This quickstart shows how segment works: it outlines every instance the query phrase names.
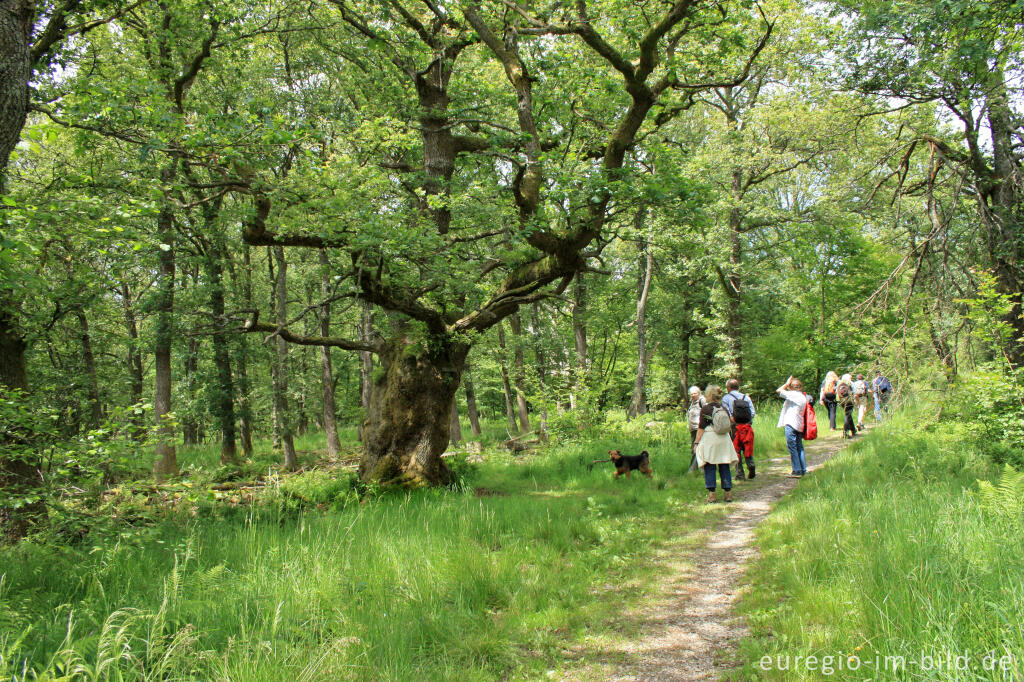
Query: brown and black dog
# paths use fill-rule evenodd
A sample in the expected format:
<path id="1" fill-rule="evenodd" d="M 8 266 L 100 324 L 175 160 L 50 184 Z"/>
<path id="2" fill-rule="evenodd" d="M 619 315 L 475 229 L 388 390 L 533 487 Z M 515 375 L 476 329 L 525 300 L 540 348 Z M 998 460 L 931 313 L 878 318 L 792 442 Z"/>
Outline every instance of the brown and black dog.
<path id="1" fill-rule="evenodd" d="M 616 470 L 614 476 L 615 479 L 624 474 L 629 478 L 633 470 L 638 470 L 649 477 L 652 477 L 653 472 L 650 466 L 650 454 L 645 450 L 638 455 L 624 455 L 618 450 L 609 450 L 609 459 L 605 460 L 595 460 L 594 463 L 611 461 L 614 465 Z"/>

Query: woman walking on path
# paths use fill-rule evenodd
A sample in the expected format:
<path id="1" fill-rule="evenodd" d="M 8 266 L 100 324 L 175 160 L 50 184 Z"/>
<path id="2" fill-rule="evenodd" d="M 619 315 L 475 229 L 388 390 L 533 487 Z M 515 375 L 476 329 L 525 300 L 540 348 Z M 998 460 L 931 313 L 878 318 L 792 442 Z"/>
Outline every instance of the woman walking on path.
<path id="1" fill-rule="evenodd" d="M 857 433 L 857 429 L 854 423 L 853 414 L 855 404 L 855 400 L 853 395 L 852 376 L 848 373 L 843 375 L 837 387 L 837 398 L 839 405 L 843 407 L 845 415 L 843 434 L 843 438 L 851 438 Z"/>
<path id="2" fill-rule="evenodd" d="M 808 397 L 803 392 L 803 386 L 800 380 L 790 376 L 785 384 L 778 388 L 777 392 L 785 401 L 779 417 L 778 426 L 785 429 L 787 447 L 791 456 L 792 470 L 791 476 L 799 478 L 806 474 L 806 457 L 803 444 L 804 421 L 803 416 L 804 408 L 808 401 Z"/>
<path id="3" fill-rule="evenodd" d="M 709 385 L 705 392 L 706 405 L 701 410 L 700 424 L 696 437 L 697 446 L 695 453 L 697 464 L 703 468 L 705 477 L 705 486 L 708 491 L 707 502 L 716 502 L 716 468 L 721 480 L 725 502 L 731 502 L 732 479 L 730 465 L 738 459 L 730 435 L 728 414 L 720 403 L 723 393 L 722 389 L 716 385 Z M 716 418 L 724 425 L 724 429 L 715 426 Z"/>
<path id="4" fill-rule="evenodd" d="M 689 389 L 689 405 L 687 411 L 687 420 L 691 438 L 691 460 L 689 470 L 693 470 L 696 464 L 695 460 L 696 442 L 697 434 L 700 427 L 700 417 L 701 409 L 705 406 L 706 402 L 697 386 L 691 386 Z"/>
<path id="5" fill-rule="evenodd" d="M 838 374 L 835 371 L 829 370 L 821 386 L 819 398 L 822 404 L 826 407 L 829 417 L 830 429 L 835 432 L 836 428 L 837 397 L 836 392 L 839 380 Z"/>

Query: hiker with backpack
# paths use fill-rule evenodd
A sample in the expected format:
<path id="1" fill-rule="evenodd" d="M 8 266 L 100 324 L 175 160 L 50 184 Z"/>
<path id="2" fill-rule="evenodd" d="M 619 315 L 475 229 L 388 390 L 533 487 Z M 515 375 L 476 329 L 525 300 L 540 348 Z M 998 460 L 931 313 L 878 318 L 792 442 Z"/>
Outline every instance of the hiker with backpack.
<path id="1" fill-rule="evenodd" d="M 854 402 L 857 409 L 857 428 L 859 431 L 864 430 L 864 416 L 866 412 L 868 395 L 871 393 L 868 383 L 865 379 L 863 374 L 857 374 L 857 380 L 852 383 Z"/>
<path id="2" fill-rule="evenodd" d="M 736 478 L 740 480 L 755 478 L 755 467 L 753 458 L 754 438 L 752 422 L 756 412 L 752 401 L 749 396 L 739 392 L 739 381 L 735 379 L 729 379 L 726 383 L 727 394 L 722 398 L 722 405 L 730 414 L 733 424 L 733 443 L 738 459 L 737 473 Z M 743 465 L 746 460 L 747 473 L 745 476 Z"/>
<path id="3" fill-rule="evenodd" d="M 829 417 L 830 428 L 833 432 L 837 429 L 836 424 L 836 414 L 838 405 L 836 392 L 838 387 L 839 377 L 835 371 L 829 370 L 826 375 L 819 392 L 819 401 L 826 407 Z"/>
<path id="4" fill-rule="evenodd" d="M 705 392 L 706 405 L 701 409 L 701 417 L 696 440 L 697 447 L 695 453 L 698 466 L 702 467 L 705 475 L 705 486 L 708 492 L 707 502 L 712 503 L 716 501 L 716 468 L 720 478 L 726 503 L 732 501 L 732 480 L 730 466 L 737 458 L 730 436 L 732 421 L 729 414 L 721 404 L 722 390 L 718 385 L 709 385 Z"/>
<path id="5" fill-rule="evenodd" d="M 887 407 L 887 403 L 892 393 L 892 383 L 882 374 L 880 370 L 876 370 L 876 375 L 872 383 L 874 402 L 874 407 L 876 422 L 882 422 L 882 413 L 886 411 Z"/>
<path id="6" fill-rule="evenodd" d="M 844 410 L 845 415 L 843 433 L 843 438 L 851 438 L 856 435 L 857 431 L 853 418 L 853 413 L 855 405 L 852 383 L 853 383 L 851 374 L 844 374 L 837 385 L 837 402 Z"/>
<path id="7" fill-rule="evenodd" d="M 787 446 L 791 457 L 792 469 L 791 477 L 800 478 L 806 474 L 806 456 L 803 444 L 804 424 L 804 411 L 809 402 L 809 396 L 803 392 L 802 382 L 791 375 L 784 384 L 777 389 L 777 393 L 785 400 L 779 418 L 778 427 L 784 428 Z"/>

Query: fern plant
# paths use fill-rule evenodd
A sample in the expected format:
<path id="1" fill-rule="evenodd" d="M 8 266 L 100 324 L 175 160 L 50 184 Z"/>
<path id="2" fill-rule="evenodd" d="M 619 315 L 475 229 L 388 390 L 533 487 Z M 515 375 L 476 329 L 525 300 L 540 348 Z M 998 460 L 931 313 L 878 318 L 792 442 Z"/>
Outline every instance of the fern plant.
<path id="1" fill-rule="evenodd" d="M 1006 465 L 998 482 L 994 484 L 988 481 L 978 481 L 978 501 L 984 510 L 1018 529 L 1024 529 L 1024 471 L 1016 471 L 1011 465 Z"/>

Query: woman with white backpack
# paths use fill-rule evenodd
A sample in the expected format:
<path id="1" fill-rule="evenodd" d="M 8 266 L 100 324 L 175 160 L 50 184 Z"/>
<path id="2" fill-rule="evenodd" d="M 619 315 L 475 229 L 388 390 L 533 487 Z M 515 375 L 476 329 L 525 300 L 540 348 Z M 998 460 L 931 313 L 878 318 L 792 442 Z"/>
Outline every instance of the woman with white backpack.
<path id="1" fill-rule="evenodd" d="M 701 410 L 701 417 L 696 439 L 696 463 L 703 468 L 705 479 L 705 486 L 708 491 L 707 502 L 711 503 L 716 501 L 716 469 L 720 478 L 726 503 L 732 501 L 732 478 L 730 465 L 738 460 L 730 435 L 732 422 L 727 410 L 721 405 L 723 390 L 717 384 L 706 387 L 705 394 L 706 405 Z"/>

